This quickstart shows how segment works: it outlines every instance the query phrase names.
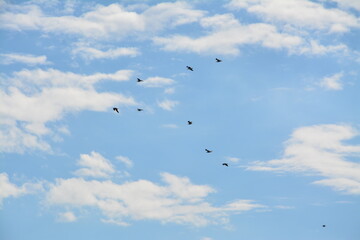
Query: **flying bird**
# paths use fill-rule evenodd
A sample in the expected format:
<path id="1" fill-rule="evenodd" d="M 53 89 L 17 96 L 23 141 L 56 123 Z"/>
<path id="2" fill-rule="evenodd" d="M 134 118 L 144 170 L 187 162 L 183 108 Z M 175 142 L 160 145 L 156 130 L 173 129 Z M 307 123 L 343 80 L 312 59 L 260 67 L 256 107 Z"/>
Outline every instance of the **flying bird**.
<path id="1" fill-rule="evenodd" d="M 192 67 L 188 66 L 186 66 L 188 70 L 193 71 L 194 71 Z"/>
<path id="2" fill-rule="evenodd" d="M 138 82 L 142 82 L 145 81 L 139 78 L 137 78 L 137 82 L 140 83 Z"/>
<path id="3" fill-rule="evenodd" d="M 143 109 L 139 108 L 137 108 L 137 111 L 143 111 Z"/>
<path id="4" fill-rule="evenodd" d="M 222 62 L 222 60 L 217 58 L 216 57 L 216 62 Z"/>
<path id="5" fill-rule="evenodd" d="M 188 123 L 188 125 L 192 125 L 192 121 L 187 121 Z"/>
<path id="6" fill-rule="evenodd" d="M 326 225 L 322 225 L 322 227 L 326 227 Z"/>
<path id="7" fill-rule="evenodd" d="M 211 150 L 205 149 L 206 153 L 211 153 L 213 151 Z"/>
<path id="8" fill-rule="evenodd" d="M 222 163 L 222 165 L 228 167 L 228 163 Z"/>
<path id="9" fill-rule="evenodd" d="M 119 113 L 119 112 L 118 108 L 114 107 L 113 110 L 118 113 Z"/>

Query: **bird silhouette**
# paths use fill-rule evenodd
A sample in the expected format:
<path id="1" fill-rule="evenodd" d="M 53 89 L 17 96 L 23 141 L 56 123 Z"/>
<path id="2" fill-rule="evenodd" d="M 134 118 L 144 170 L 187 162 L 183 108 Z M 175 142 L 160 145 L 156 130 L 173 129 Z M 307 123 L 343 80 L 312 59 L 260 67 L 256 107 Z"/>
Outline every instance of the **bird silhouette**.
<path id="1" fill-rule="evenodd" d="M 142 82 L 145 81 L 139 78 L 137 78 L 137 82 Z"/>
<path id="2" fill-rule="evenodd" d="M 211 153 L 213 151 L 211 150 L 205 149 L 206 153 Z"/>
<path id="3" fill-rule="evenodd" d="M 137 111 L 143 111 L 143 109 L 139 108 L 137 108 Z"/>
<path id="4" fill-rule="evenodd" d="M 326 225 L 322 225 L 322 227 L 326 227 Z"/>
<path id="5" fill-rule="evenodd" d="M 222 62 L 222 60 L 217 58 L 216 57 L 216 62 Z"/>
<path id="6" fill-rule="evenodd" d="M 228 167 L 228 163 L 222 163 L 222 165 Z"/>
<path id="7" fill-rule="evenodd" d="M 188 123 L 188 125 L 192 125 L 192 121 L 187 121 Z"/>
<path id="8" fill-rule="evenodd" d="M 193 71 L 194 71 L 192 67 L 188 66 L 186 66 L 188 70 Z"/>
<path id="9" fill-rule="evenodd" d="M 118 108 L 114 107 L 113 110 L 118 113 L 119 113 L 119 112 Z"/>

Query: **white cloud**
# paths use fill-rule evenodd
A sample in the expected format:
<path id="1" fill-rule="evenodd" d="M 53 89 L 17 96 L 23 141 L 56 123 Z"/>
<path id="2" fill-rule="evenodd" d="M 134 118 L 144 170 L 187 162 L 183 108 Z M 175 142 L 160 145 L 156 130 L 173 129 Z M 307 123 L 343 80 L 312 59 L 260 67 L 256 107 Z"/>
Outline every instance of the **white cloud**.
<path id="1" fill-rule="evenodd" d="M 240 159 L 236 157 L 226 157 L 227 160 L 231 162 L 236 163 L 240 161 Z"/>
<path id="2" fill-rule="evenodd" d="M 94 84 L 103 81 L 107 80 L 112 81 L 128 81 L 133 74 L 133 70 L 120 70 L 114 73 L 106 74 L 108 73 L 95 73 L 90 75 L 86 75 L 78 74 L 71 72 L 63 72 L 56 69 L 49 68 L 45 70 L 41 69 L 32 69 L 34 70 L 25 69 L 13 73 L 13 76 L 8 78 L 6 82 L 10 82 L 12 86 L 14 86 L 28 89 L 33 86 L 42 87 L 76 87 L 90 89 L 94 89 Z"/>
<path id="3" fill-rule="evenodd" d="M 0 176 L 0 203 L 2 203 L 2 200 L 8 197 L 16 197 L 21 195 L 25 193 L 26 192 L 25 189 L 22 188 L 15 185 L 10 182 L 7 174 L 5 173 L 1 173 Z"/>
<path id="4" fill-rule="evenodd" d="M 287 210 L 296 208 L 292 206 L 280 205 L 276 205 L 275 208 L 280 209 Z"/>
<path id="5" fill-rule="evenodd" d="M 122 221 L 111 219 L 101 219 L 101 222 L 106 223 L 117 225 L 123 227 L 129 226 L 131 225 L 127 223 Z"/>
<path id="6" fill-rule="evenodd" d="M 130 47 L 114 48 L 103 51 L 99 49 L 92 47 L 85 45 L 87 44 L 80 43 L 82 44 L 77 44 L 77 46 L 72 50 L 72 54 L 74 55 L 78 55 L 82 57 L 87 60 L 102 59 L 115 59 L 119 57 L 127 56 L 134 57 L 139 55 L 140 53 L 138 49 L 134 47 Z"/>
<path id="7" fill-rule="evenodd" d="M 51 152 L 51 148 L 50 145 L 36 135 L 28 132 L 20 127 L 16 126 L 16 122 L 11 124 L 3 124 L 0 128 L 0 152 L 11 152 L 24 153 L 24 151 L 32 149 L 49 152 Z"/>
<path id="8" fill-rule="evenodd" d="M 339 6 L 345 8 L 353 8 L 359 11 L 360 11 L 360 1 L 356 0 L 330 0 L 330 1 L 338 3 Z"/>
<path id="9" fill-rule="evenodd" d="M 175 88 L 166 88 L 164 91 L 165 94 L 174 94 L 175 92 Z"/>
<path id="10" fill-rule="evenodd" d="M 28 54 L 8 53 L 10 54 L 0 54 L 1 59 L 0 60 L 0 64 L 4 64 L 6 65 L 16 63 L 21 63 L 31 65 L 38 65 L 51 64 L 49 63 L 51 62 L 47 61 L 47 57 L 43 55 L 41 56 L 36 56 Z"/>
<path id="11" fill-rule="evenodd" d="M 323 30 L 331 32 L 345 32 L 352 28 L 356 28 L 360 27 L 359 19 L 355 16 L 339 9 L 333 8 L 326 8 L 320 3 L 304 0 L 289 0 L 285 1 L 281 0 L 233 0 L 227 5 L 231 9 L 237 9 L 245 8 L 249 13 L 253 13 L 261 17 L 265 20 L 271 22 L 278 22 L 286 24 L 290 24 L 299 27 L 305 27 L 310 29 Z"/>
<path id="12" fill-rule="evenodd" d="M 259 23 L 244 25 L 239 22 L 232 14 L 223 14 L 201 19 L 201 26 L 209 30 L 207 35 L 196 38 L 192 38 L 184 35 L 175 35 L 168 37 L 157 37 L 153 38 L 155 44 L 162 46 L 164 50 L 171 51 L 180 51 L 193 52 L 205 54 L 237 55 L 239 52 L 239 48 L 241 45 L 252 44 L 259 44 L 264 47 L 278 49 L 290 49 L 297 48 L 303 44 L 303 38 L 285 33 L 279 33 L 276 28 L 276 27 L 269 24 Z"/>
<path id="13" fill-rule="evenodd" d="M 107 6 L 97 5 L 90 11 L 84 13 L 79 16 L 47 16 L 37 5 L 12 5 L 8 4 L 4 7 L 7 11 L 0 14 L 0 27 L 3 28 L 17 30 L 37 30 L 52 33 L 60 33 L 78 35 L 88 38 L 95 39 L 118 39 L 139 34 L 144 34 L 156 32 L 163 30 L 168 27 L 173 27 L 194 22 L 204 14 L 204 11 L 194 10 L 188 3 L 182 2 L 175 2 L 173 3 L 161 3 L 148 8 L 141 13 L 127 10 L 122 6 L 116 3 Z"/>
<path id="14" fill-rule="evenodd" d="M 78 219 L 77 218 L 73 212 L 67 211 L 68 212 L 59 213 L 57 219 L 58 221 L 63 222 L 74 222 Z"/>
<path id="15" fill-rule="evenodd" d="M 165 110 L 170 111 L 172 111 L 175 106 L 179 104 L 179 102 L 178 101 L 174 101 L 166 99 L 167 100 L 164 100 L 160 102 L 158 102 L 158 106 Z"/>
<path id="16" fill-rule="evenodd" d="M 122 156 L 117 156 L 116 159 L 121 162 L 125 164 L 126 166 L 130 168 L 133 167 L 133 163 L 128 157 Z"/>
<path id="17" fill-rule="evenodd" d="M 176 82 L 175 81 L 169 78 L 165 78 L 156 76 L 157 77 L 150 77 L 144 80 L 144 82 L 141 82 L 138 84 L 144 87 L 156 88 L 163 87 L 167 86 L 172 85 Z"/>
<path id="18" fill-rule="evenodd" d="M 291 53 L 298 54 L 318 55 L 324 55 L 330 53 L 346 53 L 349 51 L 348 47 L 344 44 L 331 45 L 327 45 L 327 46 L 319 44 L 316 40 L 310 40 L 309 44 L 304 45 L 299 47 L 299 48 L 293 50 L 290 50 Z"/>
<path id="19" fill-rule="evenodd" d="M 240 51 L 240 47 L 249 44 L 258 44 L 266 48 L 287 50 L 291 54 L 321 55 L 340 52 L 345 53 L 349 51 L 346 45 L 342 44 L 330 45 L 322 45 L 316 40 L 312 39 L 306 34 L 299 34 L 299 31 L 289 31 L 290 27 L 285 27 L 282 29 L 271 24 L 265 23 L 242 24 L 231 14 L 222 14 L 209 17 L 203 17 L 200 21 L 200 26 L 207 30 L 206 35 L 195 38 L 183 35 L 172 35 L 168 37 L 153 37 L 154 43 L 160 46 L 167 51 L 178 51 L 193 52 L 201 54 L 237 55 Z"/>
<path id="20" fill-rule="evenodd" d="M 153 29 L 162 29 L 186 24 L 195 22 L 199 20 L 206 12 L 199 10 L 194 10 L 189 3 L 179 1 L 177 2 L 173 2 L 161 3 L 147 9 L 143 14 L 143 15 L 148 22 L 149 20 Z"/>
<path id="21" fill-rule="evenodd" d="M 97 92 L 95 88 L 95 84 L 101 81 L 107 80 L 116 81 L 126 81 L 130 79 L 133 71 L 127 70 L 121 70 L 112 74 L 98 73 L 90 75 L 82 75 L 69 72 L 63 72 L 53 69 L 44 70 L 40 69 L 30 70 L 25 69 L 14 73 L 11 77 L 5 76 L 2 80 L 2 84 L 7 87 L 0 90 L 0 116 L 3 124 L 0 130 L 0 141 L 4 143 L 0 148 L 1 151 L 10 152 L 22 152 L 32 148 L 45 151 L 50 151 L 50 146 L 42 140 L 42 136 L 51 134 L 55 131 L 47 127 L 47 123 L 58 121 L 62 119 L 64 115 L 70 112 L 77 112 L 85 110 L 100 111 L 104 111 L 110 109 L 115 105 L 135 105 L 136 101 L 131 97 L 124 96 L 118 93 L 104 92 Z"/>
<path id="22" fill-rule="evenodd" d="M 105 181 L 100 181 L 94 180 L 88 181 L 81 178 L 57 179 L 55 183 L 50 185 L 50 188 L 46 195 L 46 203 L 50 206 L 62 206 L 66 208 L 81 209 L 85 207 L 90 207 L 99 209 L 104 217 L 101 221 L 123 226 L 127 226 L 131 220 L 156 220 L 165 223 L 172 222 L 172 223 L 193 225 L 198 227 L 213 224 L 222 224 L 227 223 L 230 214 L 236 214 L 254 209 L 263 208 L 264 206 L 249 200 L 236 200 L 228 204 L 221 207 L 216 207 L 205 201 L 205 198 L 215 190 L 210 187 L 205 185 L 194 185 L 187 177 L 180 177 L 167 173 L 163 173 L 162 178 L 165 184 L 161 185 L 147 180 L 130 181 L 120 184 L 115 183 L 109 180 Z"/>
<path id="23" fill-rule="evenodd" d="M 348 194 L 360 194 L 360 164 L 346 159 L 347 156 L 359 156 L 360 150 L 360 145 L 355 145 L 343 144 L 342 141 L 348 140 L 358 135 L 357 131 L 351 127 L 346 125 L 318 125 L 300 128 L 295 130 L 289 140 L 285 144 L 284 156 L 280 159 L 276 159 L 264 162 L 255 162 L 247 168 L 248 170 L 261 171 L 271 171 L 294 172 L 317 175 L 324 178 L 313 183 L 332 187 L 336 190 L 344 192 Z"/>
<path id="24" fill-rule="evenodd" d="M 215 190 L 208 186 L 194 185 L 192 184 L 188 178 L 184 177 L 178 177 L 178 176 L 167 173 L 162 173 L 161 175 L 164 182 L 168 184 L 168 190 L 177 197 L 186 200 L 190 202 L 197 202 L 199 201 L 210 193 L 215 192 L 213 191 Z"/>
<path id="25" fill-rule="evenodd" d="M 322 87 L 328 90 L 342 90 L 343 86 L 342 85 L 341 78 L 343 77 L 343 73 L 340 72 L 340 73 L 335 74 L 331 76 L 325 77 L 322 80 L 319 84 Z"/>
<path id="26" fill-rule="evenodd" d="M 93 151 L 89 154 L 81 154 L 78 163 L 79 166 L 84 167 L 74 172 L 74 174 L 78 176 L 90 177 L 105 178 L 109 178 L 114 172 L 115 174 L 115 169 L 111 162 L 105 158 L 100 154 L 96 152 Z"/>
<path id="27" fill-rule="evenodd" d="M 241 45 L 258 44 L 267 48 L 288 50 L 290 54 L 314 54 L 318 55 L 342 51 L 346 51 L 347 47 L 343 44 L 338 44 L 326 46 L 319 43 L 310 37 L 308 32 L 300 33 L 304 27 L 317 30 L 322 29 L 334 32 L 348 31 L 350 28 L 359 27 L 359 19 L 348 13 L 338 9 L 326 9 L 323 5 L 305 0 L 292 0 L 286 1 L 276 0 L 234 1 L 228 4 L 232 9 L 245 8 L 250 12 L 264 17 L 269 23 L 242 24 L 231 14 L 223 14 L 211 16 L 206 16 L 207 12 L 195 9 L 190 3 L 182 2 L 160 3 L 153 6 L 147 6 L 142 9 L 132 10 L 117 4 L 113 4 L 106 6 L 98 5 L 91 10 L 78 16 L 47 16 L 37 5 L 14 5 L 6 4 L 6 11 L 0 14 L 0 28 L 20 30 L 37 30 L 49 33 L 58 33 L 84 36 L 89 40 L 120 40 L 126 37 L 134 37 L 138 40 L 152 39 L 154 43 L 169 51 L 178 51 L 193 52 L 201 54 L 239 55 Z M 115 58 L 121 56 L 135 56 L 139 53 L 135 48 L 118 48 L 102 50 L 92 46 L 80 44 L 73 50 L 73 54 L 79 54 L 88 60 L 100 58 Z M 206 32 L 203 36 L 194 37 L 182 35 L 160 36 L 162 32 L 188 23 L 200 23 L 200 32 Z M 273 22 L 283 23 L 274 27 Z"/>
<path id="28" fill-rule="evenodd" d="M 19 187 L 16 185 L 10 182 L 9 179 L 8 175 L 5 173 L 0 173 L 0 206 L 5 198 L 11 197 L 15 197 L 15 198 L 20 196 L 37 192 L 42 190 L 42 184 L 38 183 L 26 183 Z"/>

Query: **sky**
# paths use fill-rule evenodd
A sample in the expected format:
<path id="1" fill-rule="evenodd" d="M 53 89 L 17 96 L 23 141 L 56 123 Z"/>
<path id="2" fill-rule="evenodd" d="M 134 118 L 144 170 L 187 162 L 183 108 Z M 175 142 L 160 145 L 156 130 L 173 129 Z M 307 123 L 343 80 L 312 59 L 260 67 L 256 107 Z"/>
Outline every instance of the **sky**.
<path id="1" fill-rule="evenodd" d="M 28 1 L 0 0 L 0 239 L 9 240 L 145 239 L 234 240 L 360 240 L 360 110 L 357 105 L 360 101 L 360 2 L 356 0 L 199 0 L 192 1 L 116 0 L 89 1 L 71 0 L 34 0 Z"/>

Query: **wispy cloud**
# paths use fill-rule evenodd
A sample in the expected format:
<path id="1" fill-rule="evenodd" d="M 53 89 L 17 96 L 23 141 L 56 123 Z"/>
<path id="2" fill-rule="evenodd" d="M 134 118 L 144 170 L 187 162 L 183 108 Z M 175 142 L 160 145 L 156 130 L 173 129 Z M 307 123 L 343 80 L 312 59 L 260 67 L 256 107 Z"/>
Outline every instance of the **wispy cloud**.
<path id="1" fill-rule="evenodd" d="M 318 84 L 322 87 L 328 90 L 342 90 L 343 88 L 341 80 L 342 76 L 343 78 L 343 73 L 341 72 L 330 76 L 326 77 L 323 78 L 322 81 Z"/>
<path id="2" fill-rule="evenodd" d="M 38 5 L 19 5 L 15 6 L 7 4 L 3 7 L 8 10 L 0 14 L 0 28 L 19 30 L 37 30 L 49 33 L 58 33 L 76 35 L 82 36 L 91 39 L 121 39 L 128 36 L 132 36 L 142 34 L 151 34 L 156 33 L 170 27 L 171 28 L 181 25 L 191 23 L 198 20 L 205 12 L 193 9 L 191 5 L 185 2 L 175 2 L 171 3 L 160 3 L 146 9 L 141 13 L 127 10 L 121 5 L 116 3 L 106 6 L 98 5 L 90 11 L 84 13 L 79 16 L 47 16 Z"/>
<path id="3" fill-rule="evenodd" d="M 115 169 L 111 162 L 98 153 L 93 151 L 89 154 L 81 154 L 77 164 L 82 167 L 84 168 L 79 169 L 74 172 L 75 175 L 85 177 L 107 178 L 109 178 L 114 172 L 115 174 Z"/>
<path id="4" fill-rule="evenodd" d="M 344 11 L 334 8 L 333 9 L 324 7 L 321 3 L 314 2 L 307 0 L 289 0 L 285 1 L 279 0 L 232 0 L 228 5 L 229 9 L 245 9 L 249 12 L 257 15 L 270 22 L 278 22 L 293 25 L 297 27 L 305 27 L 311 29 L 325 30 L 331 32 L 344 32 L 349 31 L 350 28 L 360 28 L 360 23 L 356 16 Z"/>
<path id="5" fill-rule="evenodd" d="M 174 94 L 175 92 L 175 88 L 166 88 L 164 91 L 165 94 Z"/>
<path id="6" fill-rule="evenodd" d="M 179 103 L 180 102 L 176 101 L 166 99 L 160 102 L 158 102 L 158 106 L 163 109 L 168 111 L 172 111 L 175 106 L 179 104 Z"/>
<path id="7" fill-rule="evenodd" d="M 130 57 L 134 57 L 139 56 L 140 52 L 137 48 L 133 47 L 111 48 L 106 50 L 102 50 L 92 47 L 88 46 L 85 44 L 77 44 L 75 48 L 71 51 L 73 55 L 78 55 L 87 60 L 102 59 L 115 59 L 121 57 L 127 56 Z"/>
<path id="8" fill-rule="evenodd" d="M 37 56 L 29 54 L 7 53 L 9 54 L 0 54 L 0 64 L 9 65 L 7 64 L 21 63 L 29 65 L 42 65 L 51 64 L 51 62 L 47 61 L 47 57 L 45 55 L 39 56 Z"/>
<path id="9" fill-rule="evenodd" d="M 288 210 L 293 209 L 296 207 L 284 205 L 276 205 L 275 208 L 279 209 Z"/>
<path id="10" fill-rule="evenodd" d="M 0 208 L 2 204 L 2 201 L 6 198 L 11 197 L 15 197 L 13 198 L 19 197 L 23 195 L 35 193 L 43 190 L 43 187 L 41 183 L 26 183 L 21 186 L 18 186 L 10 182 L 8 175 L 5 173 L 0 173 Z"/>
<path id="11" fill-rule="evenodd" d="M 117 156 L 116 159 L 121 162 L 125 164 L 126 166 L 130 168 L 133 167 L 133 161 L 131 161 L 128 157 L 122 156 Z"/>
<path id="12" fill-rule="evenodd" d="M 330 0 L 337 3 L 338 3 L 339 6 L 343 8 L 353 8 L 360 11 L 360 2 L 356 0 Z"/>
<path id="13" fill-rule="evenodd" d="M 0 110 L 1 120 L 3 124 L 0 130 L 0 151 L 11 152 L 23 152 L 30 149 L 44 150 L 49 151 L 51 146 L 42 139 L 42 135 L 47 135 L 55 131 L 46 126 L 49 122 L 59 121 L 66 113 L 84 111 L 82 110 L 103 111 L 110 109 L 115 105 L 135 105 L 136 101 L 131 97 L 124 96 L 118 93 L 104 92 L 96 92 L 95 83 L 106 80 L 115 81 L 126 81 L 130 79 L 133 71 L 127 70 L 121 70 L 112 74 L 102 73 L 97 73 L 90 75 L 82 75 L 69 72 L 64 72 L 54 69 L 43 70 L 41 69 L 29 70 L 25 69 L 4 77 L 2 83 L 5 87 L 0 92 Z"/>
<path id="14" fill-rule="evenodd" d="M 232 14 L 224 14 L 203 18 L 201 19 L 200 23 L 203 28 L 208 29 L 209 34 L 197 38 L 193 38 L 183 35 L 175 35 L 168 37 L 157 37 L 153 38 L 155 44 L 160 45 L 164 50 L 171 51 L 177 51 L 194 52 L 204 54 L 216 54 L 237 55 L 239 52 L 239 46 L 247 44 L 259 44 L 267 48 L 284 49 L 291 49 L 300 46 L 303 42 L 302 38 L 297 36 L 278 32 L 275 26 L 269 24 L 259 23 L 244 25 L 239 22 Z"/>
<path id="15" fill-rule="evenodd" d="M 49 33 L 77 35 L 98 41 L 121 40 L 128 38 L 152 40 L 156 44 L 166 51 L 194 52 L 204 54 L 238 55 L 241 46 L 251 44 L 261 45 L 266 48 L 285 50 L 292 54 L 321 55 L 329 53 L 344 52 L 348 51 L 346 44 L 337 44 L 323 45 L 318 40 L 312 39 L 313 35 L 306 31 L 315 30 L 324 30 L 330 33 L 345 32 L 352 28 L 360 28 L 357 17 L 340 9 L 328 9 L 321 4 L 306 0 L 272 1 L 267 0 L 245 1 L 233 0 L 227 5 L 231 10 L 244 8 L 250 13 L 255 14 L 263 18 L 264 22 L 249 24 L 243 24 L 231 14 L 219 14 L 211 16 L 208 12 L 196 9 L 188 2 L 176 2 L 160 3 L 153 6 L 149 6 L 133 11 L 119 4 L 113 4 L 106 6 L 98 5 L 88 12 L 84 12 L 79 16 L 50 16 L 44 13 L 39 6 L 29 4 L 15 6 L 5 3 L 7 11 L 0 14 L 0 28 L 19 30 L 36 30 Z M 138 50 L 133 48 L 115 48 L 104 50 L 94 47 L 81 44 L 72 51 L 88 59 L 113 58 L 121 56 L 138 56 Z M 197 37 L 175 34 L 168 36 L 161 33 L 188 23 L 196 23 L 196 27 L 207 34 Z M 305 33 L 301 33 L 304 27 Z"/>
<path id="16" fill-rule="evenodd" d="M 359 156 L 360 152 L 360 146 L 354 145 L 346 145 L 341 142 L 350 139 L 358 135 L 358 132 L 352 127 L 345 125 L 318 125 L 296 129 L 289 140 L 285 144 L 284 156 L 280 159 L 276 159 L 264 162 L 254 162 L 246 169 L 256 171 L 294 172 L 304 173 L 324 177 L 324 179 L 313 182 L 315 184 L 329 186 L 336 190 L 344 192 L 348 194 L 360 195 L 360 164 L 346 159 L 346 156 Z"/>
<path id="17" fill-rule="evenodd" d="M 251 200 L 235 200 L 223 206 L 217 207 L 211 205 L 205 198 L 216 190 L 206 185 L 198 185 L 194 184 L 186 177 L 181 177 L 168 173 L 161 174 L 164 184 L 158 184 L 144 179 L 118 184 L 111 181 L 85 180 L 81 178 L 57 179 L 46 194 L 46 203 L 50 206 L 61 206 L 72 209 L 90 207 L 98 208 L 105 218 L 101 220 L 106 223 L 110 223 L 125 226 L 129 225 L 128 221 L 133 220 L 156 220 L 166 223 L 186 224 L 198 227 L 206 226 L 212 224 L 227 224 L 229 215 L 266 207 Z"/>
<path id="18" fill-rule="evenodd" d="M 155 76 L 157 77 L 150 77 L 144 80 L 144 82 L 140 82 L 139 85 L 144 87 L 155 88 L 166 87 L 170 85 L 172 85 L 176 82 L 173 79 L 161 77 Z"/>
<path id="19" fill-rule="evenodd" d="M 69 211 L 65 212 L 63 212 L 58 214 L 57 219 L 57 221 L 62 222 L 73 222 L 77 221 L 77 218 L 73 212 Z"/>
<path id="20" fill-rule="evenodd" d="M 201 238 L 201 240 L 214 240 L 212 238 L 208 237 L 205 237 Z"/>
<path id="21" fill-rule="evenodd" d="M 226 157 L 226 161 L 227 160 L 234 163 L 237 163 L 241 160 L 239 158 L 235 157 Z"/>

